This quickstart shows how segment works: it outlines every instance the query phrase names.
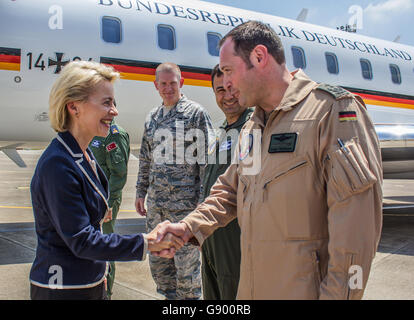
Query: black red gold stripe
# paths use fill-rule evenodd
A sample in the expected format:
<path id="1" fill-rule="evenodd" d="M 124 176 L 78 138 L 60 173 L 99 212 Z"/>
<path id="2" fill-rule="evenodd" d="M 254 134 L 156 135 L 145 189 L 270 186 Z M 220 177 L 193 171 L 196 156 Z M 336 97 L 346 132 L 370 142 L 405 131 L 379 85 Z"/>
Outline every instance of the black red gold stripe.
<path id="1" fill-rule="evenodd" d="M 344 88 L 355 94 L 361 96 L 361 97 L 367 105 L 372 105 L 390 107 L 401 108 L 414 109 L 414 96 L 405 95 L 376 91 L 351 88 Z"/>
<path id="2" fill-rule="evenodd" d="M 111 66 L 121 74 L 121 78 L 130 80 L 147 81 L 151 82 L 155 80 L 155 70 L 159 63 L 126 59 L 113 58 L 105 57 L 101 57 L 100 62 Z M 367 105 L 372 105 L 392 107 L 414 109 L 414 96 L 404 95 L 384 92 L 344 87 L 347 90 L 362 97 Z M 211 85 L 211 69 L 186 66 L 179 65 L 184 79 L 184 84 L 188 85 L 210 87 Z"/>
<path id="3" fill-rule="evenodd" d="M 387 106 L 392 107 L 403 108 L 414 109 L 414 100 L 402 99 L 397 98 L 380 96 L 364 94 L 359 94 L 363 99 L 365 103 L 370 105 Z"/>
<path id="4" fill-rule="evenodd" d="M 9 48 L 4 47 L 0 47 L 0 70 L 20 71 L 21 57 L 21 49 Z"/>
<path id="5" fill-rule="evenodd" d="M 149 81 L 151 82 L 155 80 L 155 71 L 159 63 L 154 63 L 152 62 L 124 59 L 101 57 L 100 62 L 111 66 L 120 73 L 122 79 L 145 81 Z M 184 66 L 179 65 L 184 79 L 184 84 L 188 85 L 209 87 L 211 84 L 211 69 L 207 69 L 194 67 Z"/>

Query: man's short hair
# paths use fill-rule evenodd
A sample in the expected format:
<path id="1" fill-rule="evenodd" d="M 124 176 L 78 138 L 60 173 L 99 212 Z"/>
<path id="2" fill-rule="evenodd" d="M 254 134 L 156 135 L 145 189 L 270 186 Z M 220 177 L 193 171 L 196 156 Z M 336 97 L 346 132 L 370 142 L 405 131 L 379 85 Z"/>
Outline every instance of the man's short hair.
<path id="1" fill-rule="evenodd" d="M 66 65 L 55 82 L 51 90 L 49 98 L 49 117 L 52 128 L 57 132 L 63 132 L 69 130 L 70 116 L 66 106 L 70 102 L 87 101 L 89 96 L 95 89 L 96 85 L 104 81 L 109 81 L 112 83 L 119 78 L 119 73 L 115 71 L 112 67 L 92 61 L 74 61 Z"/>
<path id="2" fill-rule="evenodd" d="M 214 90 L 214 80 L 216 77 L 220 77 L 223 76 L 223 72 L 220 70 L 219 65 L 218 63 L 213 69 L 211 73 L 211 82 L 213 90 Z"/>
<path id="3" fill-rule="evenodd" d="M 257 45 L 264 45 L 279 65 L 285 63 L 285 57 L 283 45 L 279 37 L 271 27 L 259 21 L 249 21 L 234 28 L 221 39 L 220 46 L 221 47 L 225 41 L 229 38 L 233 39 L 235 55 L 240 56 L 248 66 L 248 68 L 252 68 L 253 66 L 250 61 L 250 54 Z"/>
<path id="4" fill-rule="evenodd" d="M 174 63 L 168 62 L 164 62 L 166 63 L 161 63 L 156 69 L 155 76 L 156 74 L 156 81 L 158 81 L 159 74 L 163 72 L 167 72 L 174 73 L 178 76 L 178 80 L 182 79 L 181 78 L 181 71 L 179 67 Z"/>

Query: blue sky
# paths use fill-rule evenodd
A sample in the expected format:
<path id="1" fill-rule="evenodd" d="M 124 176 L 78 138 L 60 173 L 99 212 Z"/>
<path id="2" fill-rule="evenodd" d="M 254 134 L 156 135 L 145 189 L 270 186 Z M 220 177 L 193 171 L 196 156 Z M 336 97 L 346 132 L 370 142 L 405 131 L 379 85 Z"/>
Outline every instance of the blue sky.
<path id="1" fill-rule="evenodd" d="M 303 7 L 309 9 L 306 22 L 333 28 L 347 24 L 356 11 L 349 13 L 350 6 L 359 6 L 362 10 L 362 27 L 356 33 L 391 41 L 400 36 L 400 43 L 414 46 L 414 34 L 413 30 L 414 10 L 414 0 L 342 0 L 338 1 L 326 0 L 225 0 L 203 0 L 203 1 L 216 3 L 279 16 L 291 19 L 296 19 Z"/>

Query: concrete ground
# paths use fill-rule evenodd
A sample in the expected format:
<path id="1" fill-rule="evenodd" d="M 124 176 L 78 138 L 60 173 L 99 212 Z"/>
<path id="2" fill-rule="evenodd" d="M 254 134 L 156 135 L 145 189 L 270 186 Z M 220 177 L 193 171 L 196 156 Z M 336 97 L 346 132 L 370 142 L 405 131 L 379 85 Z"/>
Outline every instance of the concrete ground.
<path id="1" fill-rule="evenodd" d="M 24 300 L 29 299 L 29 282 L 28 277 L 31 265 L 35 255 L 36 241 L 31 206 L 29 186 L 33 171 L 41 152 L 33 150 L 18 151 L 26 163 L 28 168 L 19 168 L 0 152 L 0 300 Z M 364 299 L 414 299 L 414 216 L 414 209 L 409 207 L 414 205 L 414 180 L 387 180 L 384 184 L 384 198 L 385 208 L 384 223 L 381 241 L 373 264 Z M 164 299 L 156 291 L 150 272 L 147 260 L 141 262 L 120 262 L 116 264 L 116 275 L 113 300 L 147 300 Z M 138 161 L 132 154 L 129 164 L 129 174 L 121 208 L 117 221 L 116 232 L 123 234 L 142 232 L 145 228 L 145 218 L 139 217 L 134 208 L 136 175 L 138 168 Z"/>

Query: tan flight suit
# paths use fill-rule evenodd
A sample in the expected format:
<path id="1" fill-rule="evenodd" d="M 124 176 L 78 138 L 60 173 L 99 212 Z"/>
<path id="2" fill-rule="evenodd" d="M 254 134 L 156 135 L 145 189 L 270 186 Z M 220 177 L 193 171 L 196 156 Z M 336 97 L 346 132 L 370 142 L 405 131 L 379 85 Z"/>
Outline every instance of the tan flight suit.
<path id="1" fill-rule="evenodd" d="M 238 299 L 360 299 L 363 294 L 380 237 L 382 222 L 382 171 L 379 141 L 362 99 L 341 88 L 317 83 L 309 79 L 302 70 L 293 73 L 294 77 L 281 102 L 270 115 L 265 125 L 263 109 L 257 107 L 251 119 L 246 124 L 243 131 L 252 134 L 245 139 L 242 134 L 239 140 L 239 163 L 231 165 L 212 188 L 210 195 L 197 209 L 183 220 L 193 233 L 200 244 L 218 227 L 225 225 L 237 216 L 241 230 L 241 263 Z"/>

